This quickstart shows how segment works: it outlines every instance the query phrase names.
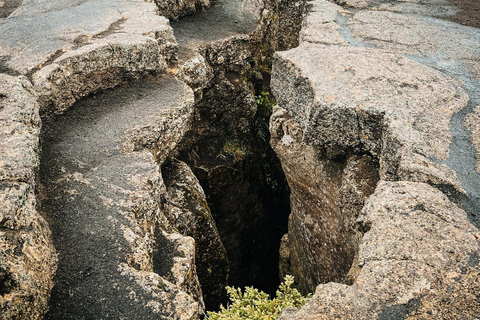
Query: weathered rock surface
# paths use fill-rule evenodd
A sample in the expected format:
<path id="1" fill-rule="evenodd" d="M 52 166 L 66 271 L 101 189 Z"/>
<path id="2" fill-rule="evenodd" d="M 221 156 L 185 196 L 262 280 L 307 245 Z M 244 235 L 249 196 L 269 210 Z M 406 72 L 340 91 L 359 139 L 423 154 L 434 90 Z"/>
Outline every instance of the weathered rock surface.
<path id="1" fill-rule="evenodd" d="M 46 318 L 52 319 L 120 317 L 150 319 L 195 319 L 203 310 L 201 292 L 196 274 L 194 240 L 175 233 L 161 209 L 161 198 L 166 190 L 154 155 L 145 146 L 160 149 L 166 153 L 171 152 L 182 135 L 181 129 L 188 130 L 188 116 L 178 116 L 184 121 L 181 127 L 169 117 L 192 114 L 193 92 L 180 81 L 168 77 L 159 80 L 155 78 L 82 100 L 44 131 L 41 170 L 42 183 L 47 193 L 41 207 L 51 226 L 56 248 L 59 252 L 59 268 L 55 278 L 56 284 L 52 293 L 52 307 Z M 180 130 L 177 134 L 164 134 L 171 130 Z"/>
<path id="2" fill-rule="evenodd" d="M 55 250 L 52 243 L 50 230 L 46 222 L 39 214 L 36 208 L 37 202 L 35 194 L 36 184 L 36 173 L 39 165 L 38 148 L 38 140 L 41 124 L 39 113 L 39 107 L 32 86 L 25 77 L 16 77 L 0 74 L 0 201 L 1 205 L 0 212 L 0 319 L 39 319 L 47 312 L 50 292 L 53 286 L 53 275 L 56 269 L 57 259 Z"/>
<path id="3" fill-rule="evenodd" d="M 370 9 L 382 11 L 387 11 L 407 13 L 412 13 L 442 17 L 448 17 L 454 15 L 459 9 L 453 5 L 449 0 L 429 0 L 425 1 L 421 0 L 411 0 L 407 1 L 397 0 L 390 1 L 380 0 L 335 0 L 335 2 L 348 7 L 352 7 L 362 9 Z"/>
<path id="4" fill-rule="evenodd" d="M 276 1 L 231 1 L 218 2 L 219 7 L 214 6 L 207 11 L 198 13 L 173 24 L 179 45 L 179 62 L 187 61 L 179 74 L 181 78 L 194 87 L 196 99 L 194 124 L 184 139 L 179 158 L 190 166 L 204 189 L 212 215 L 215 219 L 220 236 L 228 255 L 230 268 L 229 285 L 241 286 L 252 285 L 273 293 L 278 286 L 277 266 L 271 262 L 278 259 L 278 249 L 279 241 L 284 232 L 283 228 L 288 214 L 288 196 L 280 196 L 278 190 L 287 190 L 283 179 L 276 190 L 272 190 L 277 178 L 273 175 L 267 176 L 266 167 L 279 166 L 277 162 L 268 163 L 267 158 L 275 155 L 267 145 L 268 135 L 264 120 L 256 118 L 257 108 L 253 94 L 262 90 L 262 82 L 269 77 L 271 54 L 277 45 L 276 41 L 279 28 L 278 11 Z M 256 131 L 265 135 L 261 144 Z M 209 307 L 215 310 L 223 299 Z M 266 184 L 269 178 L 272 185 Z"/>
<path id="5" fill-rule="evenodd" d="M 302 309 L 290 316 L 285 315 L 282 319 L 398 319 L 416 311 L 423 304 L 418 301 L 419 294 L 439 296 L 448 288 L 437 284 L 443 282 L 447 285 L 456 280 L 444 280 L 445 278 L 466 277 L 462 282 L 466 285 L 467 279 L 472 279 L 472 275 L 466 275 L 469 266 L 478 254 L 479 246 L 479 231 L 468 221 L 465 212 L 450 202 L 443 193 L 423 183 L 409 182 L 389 182 L 381 181 L 373 195 L 368 199 L 358 221 L 368 229 L 363 238 L 356 263 L 360 271 L 353 285 L 334 283 L 319 285 L 314 296 Z M 476 308 L 475 300 L 469 297 L 470 289 L 465 288 L 459 283 L 455 294 L 465 296 L 470 299 L 472 310 Z M 464 310 L 454 316 L 458 318 L 462 313 L 467 314 L 472 311 Z M 473 288 L 479 284 L 474 280 Z M 453 312 L 445 309 L 444 313 Z M 426 299 L 424 306 L 428 308 Z"/>
<path id="6" fill-rule="evenodd" d="M 431 159 L 446 160 L 449 154 L 449 147 L 452 136 L 448 126 L 452 115 L 465 107 L 468 99 L 459 82 L 435 70 L 400 56 L 375 49 L 338 46 L 324 46 L 313 44 L 303 44 L 298 48 L 277 54 L 273 77 L 273 89 L 280 105 L 288 111 L 301 126 L 305 136 L 304 140 L 331 158 L 344 154 L 350 149 L 356 152 L 368 152 L 379 159 L 380 179 L 396 179 L 418 181 L 447 186 L 457 193 L 463 193 L 463 189 L 452 169 Z M 410 70 L 416 70 L 414 75 Z"/>
<path id="7" fill-rule="evenodd" d="M 423 56 L 436 54 L 440 56 L 442 60 L 479 60 L 480 56 L 480 48 L 477 46 L 480 41 L 480 32 L 476 29 L 465 27 L 457 24 L 420 16 L 413 16 L 389 12 L 367 11 L 360 11 L 354 15 L 352 19 L 347 22 L 347 26 L 352 29 L 353 35 L 360 41 L 393 51 L 412 55 Z M 403 32 L 398 32 L 399 28 Z"/>
<path id="8" fill-rule="evenodd" d="M 479 234 L 474 225 L 478 209 L 477 177 L 467 131 L 463 126 L 464 118 L 478 103 L 479 30 L 419 15 L 430 9 L 429 16 L 450 16 L 442 9 L 443 1 L 433 3 L 389 1 L 378 8 L 379 1 L 350 1 L 341 3 L 356 7 L 352 13 L 328 1 L 311 1 L 312 8 L 303 22 L 299 48 L 275 54 L 271 86 L 279 104 L 270 122 L 271 142 L 283 165 L 292 193 L 292 210 L 288 235 L 283 238 L 280 268 L 289 270 L 295 275 L 301 289 L 318 286 L 312 300 L 299 310 L 286 310 L 281 319 L 400 319 L 458 318 L 478 316 L 475 275 L 478 271 Z M 367 156 L 379 166 L 359 166 L 348 175 L 352 154 L 355 161 Z M 352 231 L 349 263 L 342 258 L 348 247 L 344 232 L 347 220 Z M 475 144 L 476 110 L 466 118 Z M 376 173 L 380 180 L 376 188 L 372 178 Z M 366 189 L 356 187 L 352 181 L 359 181 Z M 448 294 L 459 298 L 444 300 Z M 339 184 L 352 188 L 343 191 Z M 316 245 L 301 246 L 319 240 Z M 344 201 L 355 205 L 343 207 Z M 330 269 L 322 270 L 326 262 Z M 407 12 L 403 14 L 388 11 Z"/>
<path id="9" fill-rule="evenodd" d="M 227 253 L 220 238 L 216 225 L 209 208 L 204 192 L 197 179 L 189 167 L 183 162 L 176 160 L 166 161 L 162 168 L 162 172 L 167 190 L 167 198 L 166 205 L 168 214 L 166 215 L 171 225 L 177 229 L 182 235 L 193 237 L 195 241 L 196 262 L 197 272 L 204 294 L 205 303 L 208 305 L 213 305 L 222 299 L 229 272 L 229 267 Z"/>
<path id="10" fill-rule="evenodd" d="M 418 305 L 418 309 L 409 314 L 407 318 L 413 320 L 438 318 L 451 320 L 458 319 L 475 319 L 480 313 L 479 295 L 480 289 L 479 278 L 480 280 L 480 268 L 478 265 L 478 256 L 473 254 L 469 260 L 469 267 L 460 274 L 456 272 L 447 273 L 444 277 L 439 278 L 432 286 L 435 290 L 431 290 L 426 294 L 420 296 Z"/>
<path id="11" fill-rule="evenodd" d="M 191 14 L 195 12 L 199 9 L 207 9 L 210 5 L 210 0 L 152 0 L 157 5 L 160 15 L 176 20 L 181 17 L 187 15 Z"/>
<path id="12" fill-rule="evenodd" d="M 167 19 L 157 15 L 155 5 L 136 0 L 114 1 L 109 0 L 91 1 L 76 1 L 60 0 L 56 1 L 32 1 L 21 6 L 5 19 L 0 20 L 0 42 L 1 72 L 28 75 L 32 77 L 35 90 L 39 95 L 41 114 L 57 114 L 62 112 L 80 98 L 98 90 L 114 87 L 126 79 L 135 75 L 163 71 L 166 67 L 166 61 L 175 57 L 176 43 Z"/>
<path id="13" fill-rule="evenodd" d="M 293 213 L 290 217 L 288 239 L 282 245 L 281 275 L 294 274 L 301 291 L 312 292 L 319 282 L 336 281 L 341 283 L 345 279 L 357 250 L 359 235 L 355 227 L 355 222 L 363 206 L 364 199 L 372 193 L 378 180 L 378 164 L 371 156 L 348 153 L 341 159 L 331 160 L 311 146 L 303 143 L 303 133 L 299 123 L 292 119 L 285 109 L 275 107 L 271 120 L 271 143 L 274 150 L 279 156 L 291 190 L 291 208 Z"/>

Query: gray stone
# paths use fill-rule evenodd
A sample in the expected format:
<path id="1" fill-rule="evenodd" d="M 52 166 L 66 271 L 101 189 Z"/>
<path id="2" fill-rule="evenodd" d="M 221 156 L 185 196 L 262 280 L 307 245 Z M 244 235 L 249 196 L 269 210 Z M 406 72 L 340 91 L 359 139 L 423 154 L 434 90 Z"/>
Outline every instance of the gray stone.
<path id="1" fill-rule="evenodd" d="M 381 319 L 394 310 L 399 309 L 406 314 L 416 310 L 409 305 L 422 294 L 430 291 L 434 294 L 434 284 L 442 280 L 446 275 L 461 274 L 468 265 L 471 256 L 478 252 L 479 244 L 479 232 L 469 222 L 464 211 L 455 206 L 439 191 L 423 183 L 407 182 L 387 182 L 381 181 L 373 195 L 369 198 L 358 221 L 368 228 L 360 246 L 358 264 L 360 270 L 355 282 L 351 286 L 335 283 L 319 285 L 312 299 L 294 315 L 287 315 L 281 319 Z"/>
<path id="2" fill-rule="evenodd" d="M 167 197 L 166 206 L 168 214 L 166 215 L 171 225 L 175 227 L 181 234 L 195 238 L 195 261 L 198 277 L 202 286 L 204 297 L 207 305 L 213 305 L 219 302 L 223 296 L 229 272 L 227 253 L 220 238 L 214 219 L 211 213 L 203 190 L 198 180 L 188 166 L 183 162 L 176 160 L 166 161 L 162 168 L 167 190 Z"/>
<path id="3" fill-rule="evenodd" d="M 478 107 L 474 108 L 473 112 L 467 115 L 465 123 L 465 126 L 470 130 L 472 143 L 474 146 L 476 150 L 477 164 L 477 171 L 479 171 L 480 173 L 480 106 L 476 106 Z"/>
<path id="4" fill-rule="evenodd" d="M 323 152 L 332 156 L 350 149 L 368 152 L 379 158 L 381 179 L 388 179 L 392 177 L 449 185 L 459 193 L 463 193 L 463 189 L 454 172 L 447 167 L 431 159 L 445 160 L 448 156 L 451 134 L 449 130 L 449 122 L 452 115 L 466 106 L 468 97 L 460 86 L 460 82 L 433 69 L 391 53 L 367 48 L 331 47 L 303 43 L 300 47 L 286 52 L 277 53 L 274 65 L 272 85 L 280 106 L 286 109 L 301 125 L 305 135 L 304 140 L 321 148 Z"/>
<path id="5" fill-rule="evenodd" d="M 335 21 L 340 11 L 343 11 L 343 8 L 330 2 L 322 0 L 317 0 L 309 2 L 311 9 L 304 19 L 302 28 L 300 32 L 300 42 L 307 42 L 325 44 L 336 44 L 338 45 L 347 43 L 340 31 L 340 26 Z"/>
<path id="6" fill-rule="evenodd" d="M 420 16 L 405 15 L 391 12 L 367 11 L 362 11 L 355 14 L 352 20 L 349 20 L 347 25 L 351 28 L 354 36 L 363 41 L 381 48 L 396 52 L 418 56 L 433 55 L 438 56 L 437 60 L 449 60 L 456 59 L 471 60 L 480 58 L 480 49 L 478 45 L 480 41 L 480 30 L 466 27 L 457 24 Z"/>
<path id="7" fill-rule="evenodd" d="M 161 15 L 176 20 L 183 16 L 191 14 L 197 11 L 198 8 L 205 9 L 209 7 L 211 3 L 210 0 L 153 0 L 158 7 L 159 13 Z M 147 2 L 153 2 L 152 1 Z"/>
<path id="8" fill-rule="evenodd" d="M 289 220 L 288 237 L 284 237 L 281 253 L 281 274 L 293 274 L 299 287 L 303 292 L 313 292 L 318 283 L 332 281 L 342 282 L 346 277 L 358 247 L 359 234 L 355 228 L 355 222 L 366 198 L 372 193 L 378 180 L 378 165 L 375 160 L 368 156 L 356 154 L 349 154 L 343 159 L 331 160 L 316 151 L 314 147 L 303 143 L 303 135 L 299 123 L 292 119 L 284 109 L 275 107 L 271 120 L 271 145 L 279 157 L 291 191 L 290 197 L 292 213 Z"/>
<path id="9" fill-rule="evenodd" d="M 292 214 L 290 218 L 288 235 L 282 239 L 280 268 L 282 273 L 291 272 L 296 276 L 300 289 L 311 288 L 320 283 L 313 298 L 302 308 L 283 313 L 281 319 L 429 319 L 434 315 L 439 318 L 456 319 L 477 314 L 475 290 L 479 283 L 473 279 L 478 271 L 479 232 L 469 221 L 466 213 L 450 201 L 461 203 L 471 191 L 471 183 L 462 176 L 462 184 L 457 176 L 465 174 L 452 164 L 465 145 L 455 146 L 462 137 L 458 135 L 459 112 L 478 99 L 475 79 L 477 75 L 479 30 L 417 15 L 403 15 L 387 11 L 421 13 L 430 8 L 428 15 L 442 15 L 439 0 L 433 4 L 389 2 L 380 7 L 373 6 L 379 1 L 348 1 L 348 5 L 368 8 L 372 10 L 348 12 L 325 1 L 316 0 L 304 21 L 300 47 L 276 54 L 273 67 L 272 88 L 280 106 L 272 116 L 270 125 L 272 146 L 280 159 L 292 191 Z M 367 176 L 379 175 L 380 181 L 371 196 L 366 192 L 356 193 L 367 180 L 357 178 L 362 172 Z M 367 155 L 379 162 L 377 166 L 355 168 L 355 163 Z M 467 116 L 466 126 L 470 128 L 475 145 L 476 111 Z M 330 259 L 340 252 L 354 254 L 348 260 Z M 345 233 L 339 230 L 352 230 L 349 242 L 345 240 Z M 455 302 L 447 303 L 449 295 L 459 298 Z M 330 270 L 345 269 L 339 276 Z"/>
<path id="10" fill-rule="evenodd" d="M 334 0 L 339 4 L 359 9 L 371 9 L 375 10 L 407 13 L 411 13 L 441 17 L 448 17 L 453 15 L 459 10 L 447 0 L 407 0 L 409 1 L 397 0 L 390 1 L 382 0 Z"/>
<path id="11" fill-rule="evenodd" d="M 174 59 L 176 55 L 176 42 L 167 19 L 157 15 L 155 5 L 136 0 L 112 1 L 108 0 L 90 1 L 60 0 L 56 1 L 33 1 L 25 3 L 7 18 L 0 22 L 0 32 L 3 36 L 0 40 L 0 54 L 3 63 L 2 70 L 10 73 L 32 75 L 35 90 L 39 95 L 42 114 L 50 115 L 61 113 L 80 98 L 98 90 L 114 87 L 129 77 L 145 73 L 160 72 L 166 68 L 166 60 Z"/>

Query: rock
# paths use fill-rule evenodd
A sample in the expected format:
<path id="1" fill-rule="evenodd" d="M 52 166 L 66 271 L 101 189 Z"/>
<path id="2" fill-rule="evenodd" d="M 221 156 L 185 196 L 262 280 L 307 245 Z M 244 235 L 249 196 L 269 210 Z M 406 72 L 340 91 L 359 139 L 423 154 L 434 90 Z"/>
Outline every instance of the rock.
<path id="1" fill-rule="evenodd" d="M 169 234 L 163 231 L 156 238 L 156 253 L 154 253 L 153 265 L 153 269 L 156 273 L 161 275 L 167 280 L 181 288 L 182 290 L 190 295 L 198 306 L 198 314 L 204 313 L 205 309 L 203 300 L 202 291 L 197 273 L 196 252 L 196 246 L 195 241 L 192 237 L 186 236 L 176 232 Z M 171 268 L 165 269 L 166 265 Z M 192 302 L 190 307 L 195 306 Z"/>
<path id="2" fill-rule="evenodd" d="M 156 15 L 156 5 L 134 0 L 112 1 L 107 0 L 95 1 L 75 1 L 59 0 L 57 1 L 33 1 L 20 7 L 6 19 L 0 22 L 0 32 L 6 36 L 0 39 L 0 54 L 3 58 L 2 70 L 14 74 L 32 75 L 35 90 L 38 94 L 42 113 L 48 116 L 61 113 L 80 98 L 98 90 L 114 87 L 127 78 L 147 73 L 160 72 L 166 68 L 166 60 L 174 59 L 176 54 L 176 42 L 167 19 Z"/>
<path id="3" fill-rule="evenodd" d="M 434 16 L 437 17 L 449 17 L 455 14 L 458 10 L 449 0 L 430 0 L 426 1 L 418 0 L 405 1 L 399 0 L 390 1 L 378 0 L 335 0 L 338 4 L 359 9 L 367 9 L 367 8 L 375 10 L 407 13 L 411 13 Z"/>
<path id="4" fill-rule="evenodd" d="M 478 255 L 473 255 L 473 262 L 466 270 L 462 270 L 462 273 L 452 272 L 447 273 L 431 285 L 434 290 L 427 291 L 428 293 L 420 295 L 418 302 L 418 309 L 408 315 L 407 319 L 415 320 L 437 318 L 452 320 L 454 319 L 469 318 L 475 319 L 480 313 L 479 297 L 480 287 L 479 281 L 480 277 L 480 267 L 473 264 L 478 263 Z"/>
<path id="5" fill-rule="evenodd" d="M 122 276 L 126 277 L 133 281 L 141 287 L 145 288 L 151 300 L 146 301 L 145 307 L 151 309 L 158 319 L 167 320 L 173 319 L 178 320 L 193 320 L 199 318 L 197 303 L 192 297 L 183 291 L 177 286 L 164 279 L 157 274 L 152 272 L 142 271 L 137 270 L 126 265 L 119 266 Z M 136 298 L 133 294 L 131 298 Z"/>
<path id="6" fill-rule="evenodd" d="M 335 44 L 339 45 L 347 43 L 340 31 L 340 26 L 335 21 L 343 8 L 330 2 L 322 0 L 317 0 L 309 3 L 311 7 L 309 12 L 303 20 L 303 25 L 299 35 L 301 42 L 305 42 L 325 44 Z"/>
<path id="7" fill-rule="evenodd" d="M 291 206 L 292 212 L 290 216 L 288 237 L 284 237 L 281 249 L 281 273 L 294 275 L 301 291 L 310 292 L 314 290 L 318 283 L 332 281 L 343 282 L 358 248 L 358 232 L 355 227 L 355 223 L 364 201 L 374 190 L 378 179 L 378 164 L 371 156 L 349 153 L 342 159 L 329 159 L 307 144 L 303 143 L 303 134 L 299 123 L 292 119 L 284 109 L 275 107 L 271 120 L 271 145 L 279 157 L 291 191 Z"/>
<path id="8" fill-rule="evenodd" d="M 477 171 L 479 171 L 480 173 L 480 106 L 476 106 L 478 107 L 474 108 L 473 112 L 467 115 L 466 117 L 465 126 L 470 130 L 472 143 L 474 146 L 476 150 L 477 164 Z"/>
<path id="9" fill-rule="evenodd" d="M 13 77 L 0 73 L 0 200 L 1 206 L 0 213 L 0 319 L 42 319 L 47 310 L 51 290 L 53 286 L 53 275 L 56 271 L 57 257 L 52 243 L 50 230 L 47 223 L 37 211 L 36 186 L 36 173 L 39 165 L 38 152 L 38 137 L 41 125 L 39 114 L 39 107 L 32 86 L 25 77 Z"/>
<path id="10" fill-rule="evenodd" d="M 301 29 L 302 23 L 304 17 L 304 13 L 306 8 L 306 0 L 296 0 L 292 1 L 278 1 L 278 20 L 279 25 L 278 38 L 278 50 L 287 50 L 298 46 L 299 42 L 299 33 Z"/>
<path id="11" fill-rule="evenodd" d="M 335 283 L 319 285 L 312 299 L 294 315 L 287 315 L 282 319 L 395 319 L 417 311 L 421 304 L 417 301 L 421 295 L 437 295 L 435 284 L 442 281 L 448 275 L 460 275 L 465 273 L 472 260 L 472 256 L 476 256 L 479 249 L 479 231 L 470 224 L 464 211 L 455 206 L 439 191 L 423 183 L 409 182 L 387 182 L 381 181 L 374 194 L 368 199 L 358 221 L 368 229 L 360 246 L 358 264 L 360 271 L 352 286 Z M 460 289 L 458 294 L 466 296 Z"/>
<path id="12" fill-rule="evenodd" d="M 158 163 L 163 163 L 168 156 L 176 151 L 176 149 L 187 131 L 191 129 L 194 106 L 194 95 L 191 89 L 184 83 L 178 80 L 173 80 L 178 91 L 174 94 L 181 94 L 183 99 L 178 99 L 167 108 L 159 110 L 146 121 L 139 125 L 128 128 L 125 133 L 126 139 L 123 147 L 127 150 L 139 150 L 146 149 L 150 150 Z M 175 92 L 171 91 L 172 95 Z"/>
<path id="13" fill-rule="evenodd" d="M 218 306 L 222 300 L 229 272 L 229 267 L 227 253 L 220 238 L 215 222 L 212 216 L 203 190 L 194 174 L 185 163 L 177 160 L 166 161 L 162 169 L 167 189 L 167 200 L 166 205 L 168 213 L 167 216 L 171 225 L 175 227 L 181 234 L 195 238 L 195 251 L 197 272 L 202 288 L 206 304 L 210 306 Z"/>
<path id="14" fill-rule="evenodd" d="M 161 15 L 176 20 L 183 16 L 191 14 L 195 12 L 200 9 L 205 9 L 209 7 L 211 3 L 210 0 L 153 0 L 158 7 L 159 13 Z"/>
<path id="15" fill-rule="evenodd" d="M 480 51 L 478 44 L 480 41 L 480 31 L 477 29 L 469 28 L 456 24 L 420 16 L 412 16 L 389 12 L 369 11 L 362 11 L 355 14 L 352 19 L 347 22 L 347 26 L 352 29 L 353 36 L 361 41 L 390 51 L 423 57 L 435 55 L 440 56 L 442 60 L 450 61 L 453 59 L 472 60 L 480 58 Z M 399 28 L 403 31 L 398 33 Z M 433 56 L 431 60 L 436 59 Z"/>
<path id="16" fill-rule="evenodd" d="M 186 134 L 178 158 L 188 164 L 202 185 L 224 246 L 227 250 L 230 269 L 229 284 L 238 287 L 249 285 L 274 293 L 278 286 L 277 266 L 270 262 L 277 259 L 278 242 L 285 231 L 280 226 L 284 226 L 288 215 L 288 195 L 284 178 L 278 183 L 276 191 L 271 189 L 278 179 L 274 174 L 267 177 L 266 168 L 280 165 L 269 157 L 275 155 L 267 145 L 264 119 L 256 118 L 257 107 L 254 97 L 254 89 L 261 90 L 262 79 L 269 76 L 271 52 L 276 48 L 276 38 L 279 25 L 277 3 L 273 1 L 241 1 L 227 0 L 197 15 L 201 22 L 195 25 L 189 17 L 173 24 L 179 43 L 179 60 L 190 59 L 187 72 L 179 74 L 188 82 L 195 85 L 197 102 L 192 130 Z M 190 72 L 196 64 L 200 65 L 199 72 Z M 265 135 L 261 143 L 257 131 Z M 218 302 L 209 308 L 218 308 Z M 197 51 L 203 58 L 198 59 Z"/>
<path id="17" fill-rule="evenodd" d="M 280 319 L 419 319 L 435 317 L 456 319 L 476 314 L 476 266 L 480 247 L 478 231 L 470 221 L 475 222 L 476 173 L 467 165 L 471 160 L 459 155 L 467 152 L 461 127 L 463 109 L 478 100 L 476 77 L 479 35 L 478 30 L 413 14 L 403 15 L 372 7 L 373 1 L 348 1 L 348 4 L 372 10 L 349 12 L 325 1 L 311 1 L 312 8 L 303 23 L 300 47 L 275 54 L 271 86 L 279 105 L 272 116 L 270 126 L 272 145 L 282 163 L 292 192 L 292 209 L 288 235 L 282 239 L 280 271 L 294 273 L 302 291 L 312 290 L 318 283 L 314 297 L 302 308 L 285 312 Z M 432 6 L 416 3 L 394 2 L 385 5 L 411 7 L 416 14 Z M 467 126 L 476 121 L 472 113 L 467 118 Z M 464 206 L 473 210 L 467 213 L 453 203 Z M 448 295 L 458 297 L 456 302 L 448 303 Z M 436 15 L 439 7 L 435 7 L 429 14 Z"/>
<path id="18" fill-rule="evenodd" d="M 351 149 L 357 152 L 368 152 L 379 159 L 381 179 L 403 179 L 450 186 L 454 193 L 463 194 L 463 189 L 454 172 L 450 168 L 428 158 L 447 159 L 451 136 L 449 122 L 452 115 L 466 106 L 468 97 L 461 87 L 459 82 L 433 69 L 391 53 L 368 48 L 330 47 L 312 44 L 303 44 L 298 48 L 277 54 L 274 64 L 272 84 L 274 93 L 281 107 L 285 108 L 302 127 L 305 142 L 318 148 L 320 152 L 332 158 Z"/>
<path id="19" fill-rule="evenodd" d="M 170 224 L 162 207 L 166 189 L 161 174 L 155 151 L 161 152 L 164 160 L 182 138 L 183 130 L 188 130 L 192 113 L 193 93 L 184 83 L 172 77 L 150 78 L 83 99 L 44 130 L 42 138 L 43 144 L 41 179 L 47 193 L 41 207 L 49 221 L 60 257 L 49 317 L 53 319 L 70 317 L 168 319 L 197 319 L 204 311 L 201 291 L 196 273 L 194 239 L 180 235 Z"/>

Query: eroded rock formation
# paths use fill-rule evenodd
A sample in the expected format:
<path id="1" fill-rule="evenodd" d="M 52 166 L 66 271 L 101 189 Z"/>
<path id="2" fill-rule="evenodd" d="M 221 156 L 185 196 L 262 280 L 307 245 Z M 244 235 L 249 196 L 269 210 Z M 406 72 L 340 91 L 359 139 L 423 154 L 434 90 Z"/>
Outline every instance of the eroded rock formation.
<path id="1" fill-rule="evenodd" d="M 288 191 L 264 129 L 269 113 L 261 114 L 254 96 L 269 87 L 273 51 L 297 48 L 274 55 L 272 85 L 278 104 L 270 121 L 271 145 L 278 156 L 289 185 L 292 214 L 280 250 L 280 275 L 293 273 L 301 290 L 316 292 L 301 310 L 285 310 L 282 319 L 423 319 L 479 316 L 478 297 L 480 182 L 478 168 L 479 30 L 446 21 L 472 17 L 457 0 L 414 1 L 340 0 L 336 4 L 322 0 L 309 1 L 305 14 L 305 1 L 224 0 L 218 3 L 202 0 L 144 2 L 139 0 L 11 1 L 0 2 L 0 202 L 0 319 L 41 319 L 46 315 L 57 264 L 56 246 L 59 260 L 48 318 L 115 317 L 150 319 L 198 319 L 206 308 L 217 308 L 225 284 L 253 285 L 272 291 L 276 285 L 277 251 L 288 211 Z M 39 133 L 43 130 L 42 161 L 39 165 Z M 194 13 L 173 24 L 176 35 L 165 17 L 176 19 Z M 115 87 L 114 91 L 83 97 Z M 42 129 L 40 116 L 50 124 Z"/>
<path id="2" fill-rule="evenodd" d="M 316 290 L 312 300 L 299 310 L 286 310 L 281 319 L 396 319 L 409 317 L 419 319 L 431 317 L 459 318 L 478 314 L 474 280 L 470 289 L 460 289 L 477 271 L 479 248 L 477 186 L 469 177 L 477 177 L 471 147 L 458 141 L 468 141 L 468 132 L 462 128 L 462 117 L 474 107 L 479 99 L 474 61 L 478 61 L 478 30 L 418 15 L 407 15 L 390 11 L 422 13 L 426 8 L 420 3 L 389 2 L 378 11 L 349 11 L 330 2 L 313 0 L 300 33 L 300 47 L 277 53 L 273 65 L 272 88 L 279 104 L 270 122 L 271 142 L 281 161 L 292 192 L 292 212 L 289 222 L 289 231 L 282 241 L 282 267 L 293 273 L 304 291 Z M 451 294 L 460 297 L 456 303 L 436 305 L 447 287 Z M 466 117 L 475 144 L 475 114 Z M 370 9 L 374 3 L 349 1 L 347 5 Z"/>

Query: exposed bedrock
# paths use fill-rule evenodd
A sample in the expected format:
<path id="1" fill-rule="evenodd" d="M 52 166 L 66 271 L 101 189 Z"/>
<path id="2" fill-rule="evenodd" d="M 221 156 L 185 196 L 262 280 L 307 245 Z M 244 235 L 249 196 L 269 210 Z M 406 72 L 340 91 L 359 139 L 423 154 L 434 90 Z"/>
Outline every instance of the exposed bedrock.
<path id="1" fill-rule="evenodd" d="M 166 191 L 157 161 L 158 156 L 170 153 L 189 126 L 189 120 L 193 107 L 193 93 L 185 84 L 172 77 L 152 78 L 139 83 L 121 87 L 82 100 L 44 129 L 42 137 L 43 148 L 41 165 L 42 199 L 40 209 L 50 224 L 59 259 L 48 319 L 115 318 L 125 317 L 133 319 L 196 319 L 203 311 L 202 294 L 196 273 L 194 239 L 179 234 L 169 223 L 162 206 L 161 200 Z"/>
<path id="2" fill-rule="evenodd" d="M 312 1 L 300 34 L 300 47 L 275 54 L 271 88 L 279 104 L 270 121 L 271 143 L 282 164 L 291 190 L 292 213 L 289 219 L 289 229 L 282 242 L 280 270 L 293 273 L 303 291 L 315 291 L 313 298 L 300 310 L 285 310 L 281 319 L 427 319 L 433 317 L 456 319 L 478 315 L 477 281 L 473 279 L 478 272 L 479 232 L 475 226 L 478 222 L 475 159 L 478 96 L 476 68 L 478 64 L 478 30 L 431 18 L 380 11 L 347 11 L 329 1 Z M 442 300 L 447 291 L 458 299 L 451 303 Z M 410 20 L 408 27 L 391 29 Z M 470 132 L 463 128 L 464 117 Z M 454 28 L 455 36 L 448 33 Z"/>
<path id="3" fill-rule="evenodd" d="M 356 220 L 364 203 L 364 199 L 372 194 L 378 180 L 378 162 L 370 155 L 355 154 L 351 151 L 331 159 L 317 151 L 314 147 L 303 144 L 303 132 L 298 123 L 289 116 L 285 109 L 275 107 L 271 125 L 272 134 L 271 143 L 281 162 L 291 191 L 291 208 L 293 213 L 290 217 L 288 235 L 283 236 L 280 266 L 281 275 L 294 274 L 301 290 L 305 292 L 312 292 L 318 283 L 332 281 L 343 282 L 353 261 L 361 234 L 356 227 Z"/>
<path id="4" fill-rule="evenodd" d="M 229 272 L 229 267 L 226 250 L 222 242 L 202 188 L 190 168 L 183 162 L 169 158 L 162 166 L 162 171 L 167 191 L 166 208 L 166 216 L 171 225 L 184 235 L 192 237 L 195 241 L 195 263 L 204 298 L 207 304 L 218 303 L 218 297 L 223 295 Z"/>
<path id="5" fill-rule="evenodd" d="M 16 77 L 0 74 L 0 201 L 1 205 L 0 212 L 0 319 L 37 319 L 42 317 L 48 309 L 49 294 L 53 284 L 53 275 L 56 269 L 57 259 L 55 250 L 53 246 L 50 230 L 46 222 L 38 212 L 36 207 L 37 201 L 35 193 L 37 182 L 37 172 L 39 161 L 39 136 L 41 124 L 39 113 L 39 106 L 32 86 L 25 77 Z"/>
<path id="6" fill-rule="evenodd" d="M 40 111 L 43 117 L 61 113 L 80 98 L 102 89 L 112 88 L 122 82 L 138 75 L 163 71 L 166 67 L 166 62 L 176 57 L 176 44 L 172 30 L 167 19 L 156 14 L 157 9 L 154 4 L 133 0 L 117 1 L 101 0 L 97 1 L 34 1 L 21 6 L 5 19 L 0 20 L 0 56 L 0 71 L 15 75 L 28 75 L 34 85 L 35 91 L 39 94 Z"/>

